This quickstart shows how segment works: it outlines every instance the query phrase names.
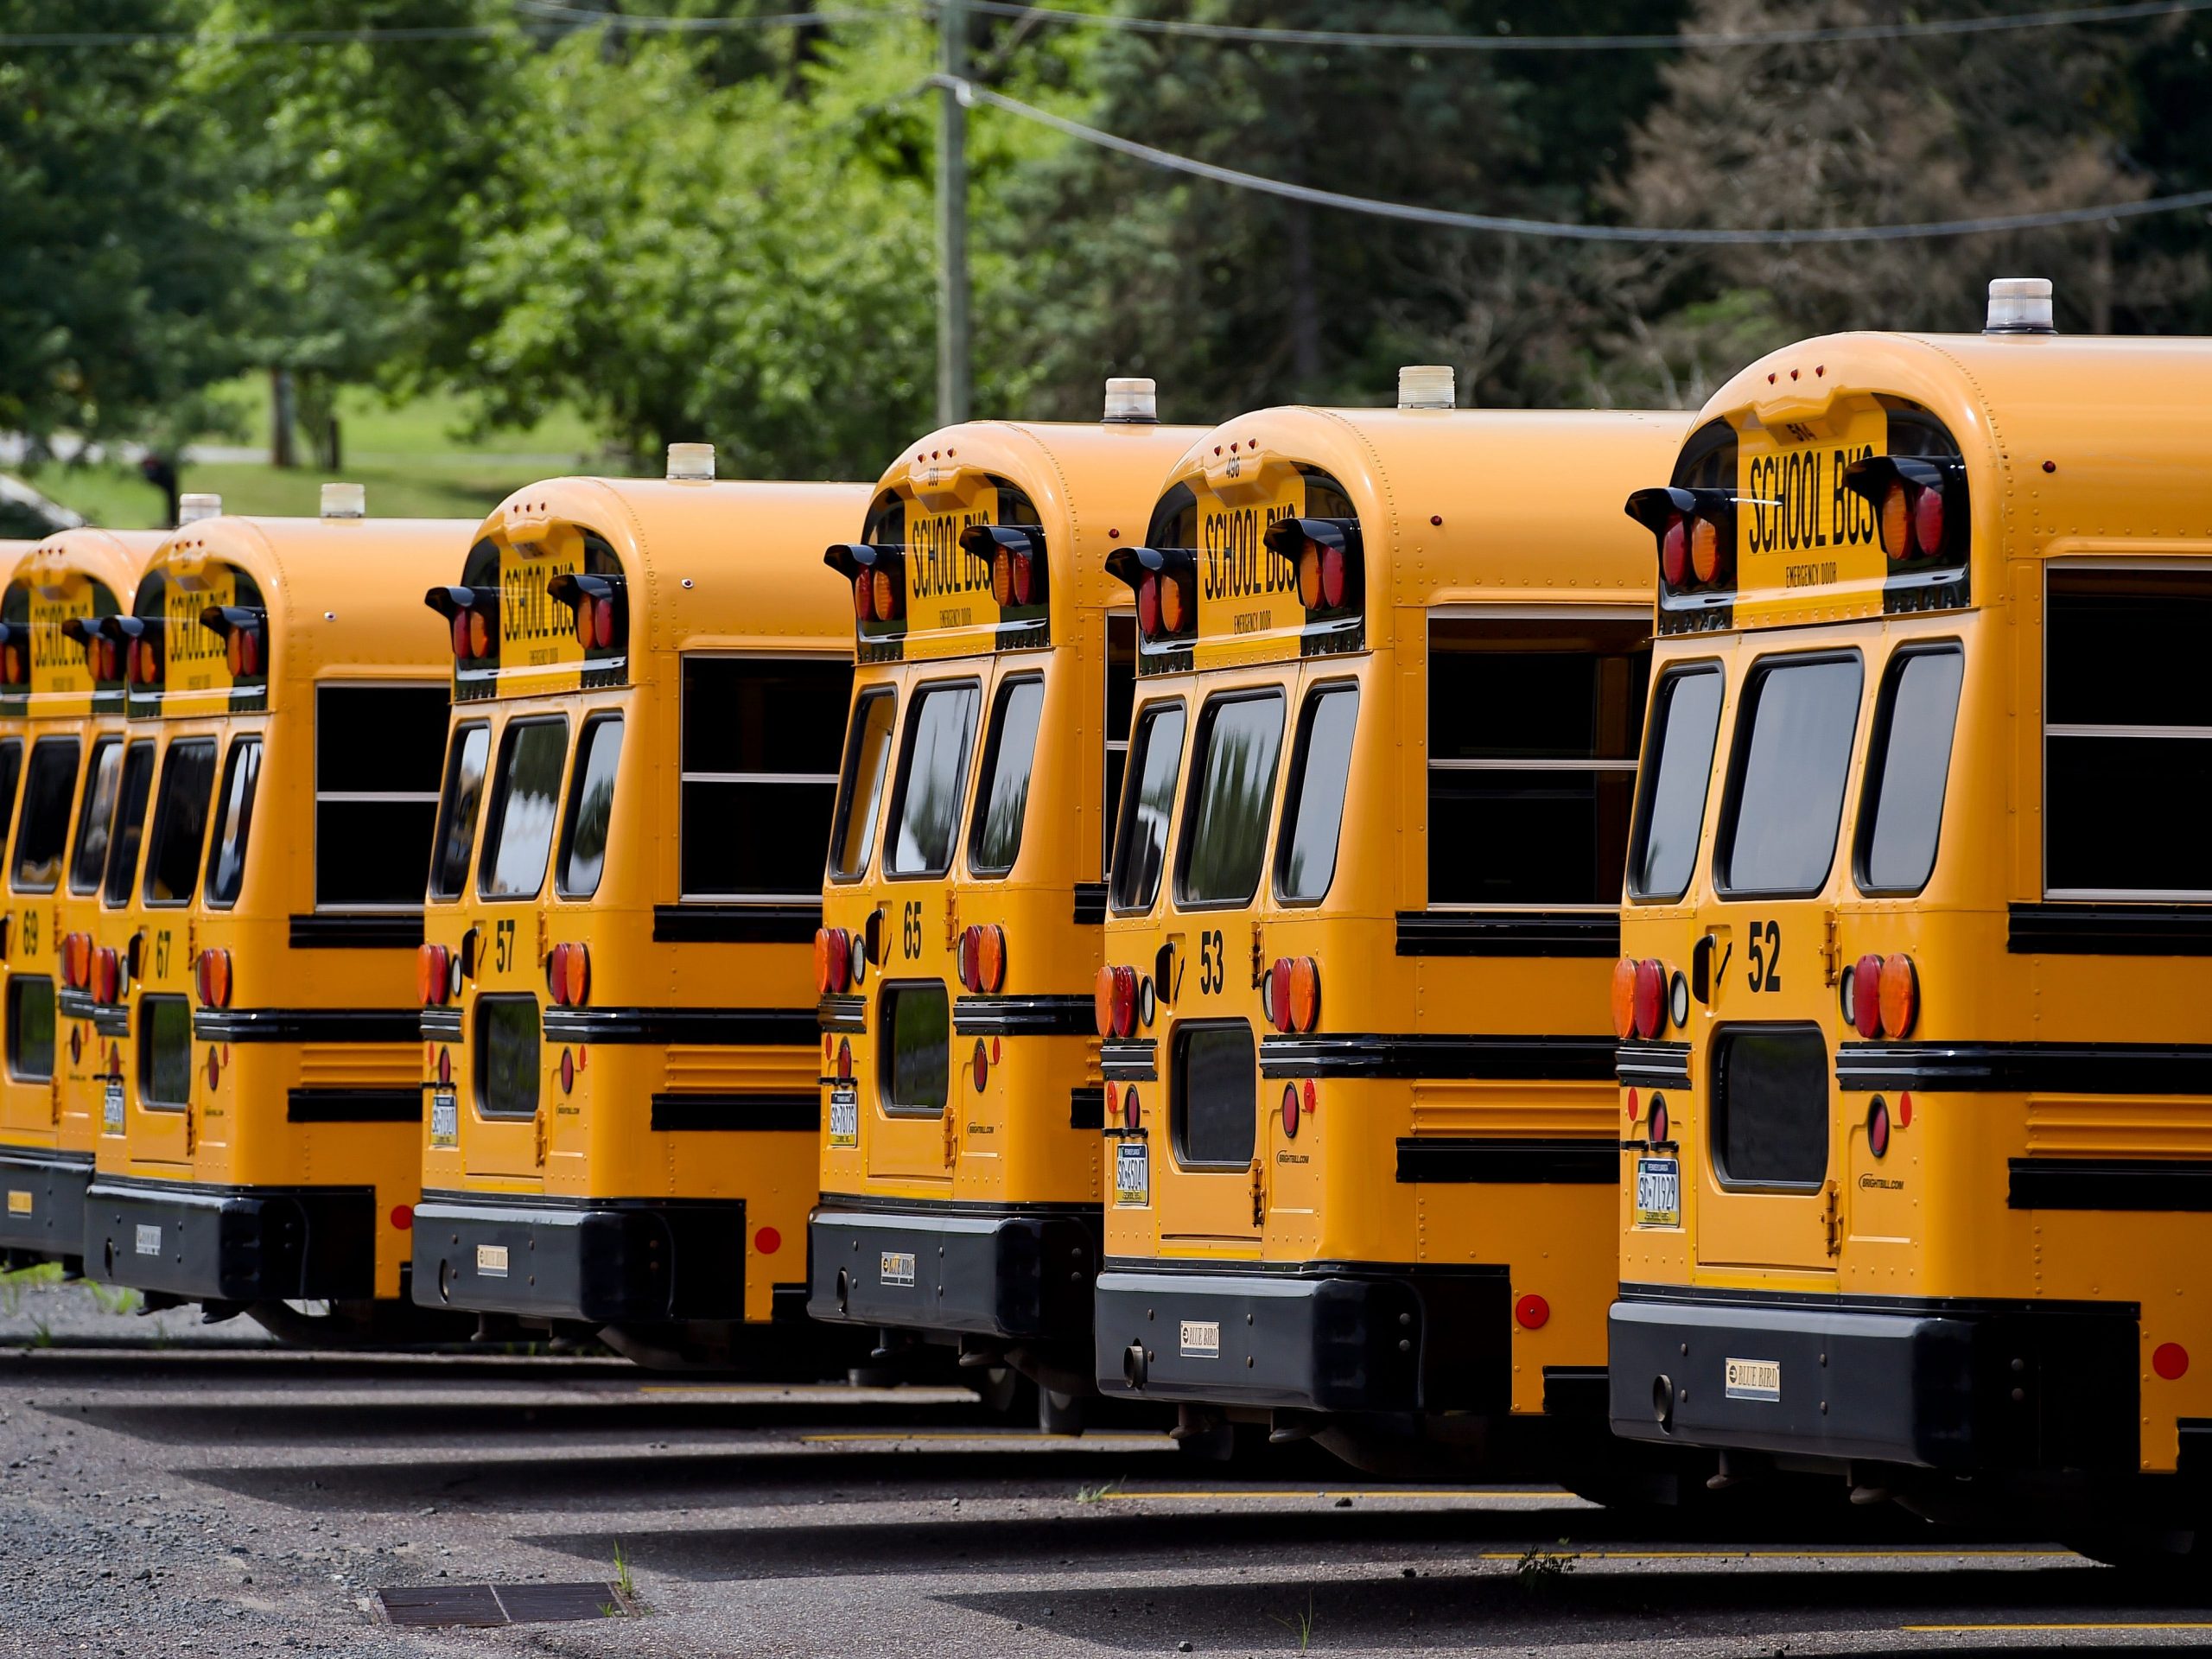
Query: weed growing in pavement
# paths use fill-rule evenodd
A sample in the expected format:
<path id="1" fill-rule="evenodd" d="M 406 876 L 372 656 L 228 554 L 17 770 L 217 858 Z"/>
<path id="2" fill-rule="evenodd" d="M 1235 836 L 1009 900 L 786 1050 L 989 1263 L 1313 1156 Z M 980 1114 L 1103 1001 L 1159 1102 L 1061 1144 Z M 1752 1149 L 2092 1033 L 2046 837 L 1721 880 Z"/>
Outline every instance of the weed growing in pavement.
<path id="1" fill-rule="evenodd" d="M 35 1319 L 29 1345 L 35 1348 L 48 1348 L 54 1345 L 54 1339 L 50 1326 L 44 1319 Z"/>
<path id="2" fill-rule="evenodd" d="M 1523 1591 L 1532 1593 L 1543 1593 L 1573 1569 L 1580 1558 L 1575 1552 L 1556 1553 L 1532 1545 L 1521 1556 L 1515 1567 L 1516 1580 Z M 1564 1545 L 1568 1541 L 1562 1538 L 1560 1542 Z"/>
<path id="3" fill-rule="evenodd" d="M 1287 1616 L 1270 1615 L 1273 1621 L 1281 1625 L 1297 1637 L 1299 1649 L 1301 1652 L 1308 1649 L 1315 1622 L 1313 1592 L 1309 1587 L 1308 1599 L 1305 1611 Z"/>
<path id="4" fill-rule="evenodd" d="M 1106 1482 L 1097 1486 L 1080 1486 L 1075 1496 L 1075 1501 L 1080 1503 L 1092 1503 L 1116 1495 L 1120 1491 L 1121 1482 L 1117 1479 Z"/>
<path id="5" fill-rule="evenodd" d="M 621 1541 L 618 1539 L 614 1544 L 613 1560 L 616 1574 L 616 1586 L 624 1597 L 634 1599 L 637 1593 L 630 1560 Z"/>
<path id="6" fill-rule="evenodd" d="M 10 1318 L 21 1312 L 25 1291 L 32 1287 L 60 1282 L 65 1274 L 60 1262 L 44 1262 L 25 1268 L 0 1274 L 0 1304 Z"/>
<path id="7" fill-rule="evenodd" d="M 110 1287 L 91 1280 L 80 1281 L 81 1286 L 102 1310 L 111 1314 L 124 1314 L 136 1313 L 143 1300 L 137 1290 L 123 1287 Z"/>

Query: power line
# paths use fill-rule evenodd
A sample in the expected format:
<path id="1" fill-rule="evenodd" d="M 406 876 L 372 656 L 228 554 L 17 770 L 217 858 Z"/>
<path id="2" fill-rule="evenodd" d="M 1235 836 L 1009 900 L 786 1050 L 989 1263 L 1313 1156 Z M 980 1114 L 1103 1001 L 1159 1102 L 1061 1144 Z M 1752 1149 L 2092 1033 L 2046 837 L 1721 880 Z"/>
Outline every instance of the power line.
<path id="1" fill-rule="evenodd" d="M 2075 7 L 2031 13 L 1739 32 L 1690 32 L 1609 35 L 1413 34 L 1243 25 L 1077 10 L 1020 3 L 1019 0 L 966 0 L 971 10 L 1071 26 L 1092 26 L 1141 33 L 1282 46 L 1476 52 L 1697 49 L 1853 42 L 1976 35 L 2079 25 L 2111 23 L 2212 10 L 2212 0 L 2132 0 L 2118 5 Z"/>
<path id="2" fill-rule="evenodd" d="M 963 103 L 988 105 L 1089 143 L 1174 172 L 1312 205 L 1396 220 L 1448 228 L 1589 242 L 1666 245 L 1789 245 L 1904 241 L 2037 229 L 2169 213 L 2212 206 L 2212 189 L 2086 207 L 1904 224 L 1773 230 L 1608 226 L 1458 212 L 1351 195 L 1253 175 L 1169 152 L 1059 116 L 963 79 L 950 84 Z"/>
<path id="3" fill-rule="evenodd" d="M 929 8 L 919 4 L 880 8 L 798 11 L 770 16 L 634 16 L 561 3 L 559 0 L 516 0 L 520 10 L 545 20 L 602 25 L 619 32 L 658 33 L 714 33 L 773 27 L 811 28 L 859 22 L 880 22 L 922 16 Z"/>

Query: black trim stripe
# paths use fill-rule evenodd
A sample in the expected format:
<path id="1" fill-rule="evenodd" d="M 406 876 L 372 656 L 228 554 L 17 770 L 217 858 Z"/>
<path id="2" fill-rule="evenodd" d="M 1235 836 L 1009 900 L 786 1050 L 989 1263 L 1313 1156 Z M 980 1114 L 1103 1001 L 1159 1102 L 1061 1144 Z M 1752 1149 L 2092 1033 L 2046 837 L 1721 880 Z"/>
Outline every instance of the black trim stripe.
<path id="1" fill-rule="evenodd" d="M 2015 903 L 2008 907 L 2007 950 L 2014 954 L 2076 954 L 2190 957 L 2212 956 L 2212 905 Z"/>
<path id="2" fill-rule="evenodd" d="M 960 996 L 953 1003 L 953 1030 L 961 1036 L 1008 1036 L 1020 1034 L 1090 1035 L 1096 1029 L 1095 1000 L 1090 995 L 1034 995 L 1027 996 Z"/>
<path id="3" fill-rule="evenodd" d="M 1104 1090 L 1103 1086 L 1076 1086 L 1071 1089 L 1070 1128 L 1077 1130 L 1098 1130 L 1103 1128 L 1104 1121 Z"/>
<path id="4" fill-rule="evenodd" d="M 1617 1185 L 1619 1177 L 1619 1145 L 1616 1141 L 1580 1139 L 1513 1139 L 1469 1137 L 1402 1137 L 1397 1140 L 1396 1181 L 1401 1184 L 1555 1184 Z"/>
<path id="5" fill-rule="evenodd" d="M 2032 1158 L 2009 1160 L 2008 1207 L 2015 1209 L 2212 1213 L 2212 1160 L 2118 1160 Z"/>
<path id="6" fill-rule="evenodd" d="M 302 1008 L 200 1009 L 193 1013 L 193 1035 L 199 1040 L 230 1043 L 411 1043 L 420 1039 L 420 1011 L 413 1008 Z"/>
<path id="7" fill-rule="evenodd" d="M 1271 1080 L 1311 1077 L 1506 1080 L 1614 1080 L 1617 1044 L 1611 1037 L 1333 1033 L 1325 1035 L 1267 1036 L 1261 1043 L 1262 1076 Z"/>
<path id="8" fill-rule="evenodd" d="M 424 942 L 424 918 L 419 910 L 407 912 L 315 912 L 294 914 L 289 918 L 289 943 L 292 949 L 415 949 Z"/>
<path id="9" fill-rule="evenodd" d="M 822 1032 L 864 1033 L 866 1030 L 867 1000 L 863 996 L 825 995 L 818 1002 L 816 1014 L 817 1027 Z"/>
<path id="10" fill-rule="evenodd" d="M 1106 1039 L 1101 1044 L 1101 1075 L 1108 1082 L 1153 1082 L 1158 1079 L 1156 1065 L 1157 1040 L 1148 1039 Z"/>
<path id="11" fill-rule="evenodd" d="M 1858 1092 L 1908 1088 L 1954 1092 L 2046 1092 L 2098 1095 L 2212 1095 L 2212 1045 L 1909 1042 L 1891 1044 L 1847 1043 L 1839 1048 L 1834 1070 L 1841 1090 Z"/>
<path id="12" fill-rule="evenodd" d="M 419 1016 L 420 1034 L 424 1040 L 460 1041 L 463 1036 L 463 1022 L 461 1010 L 457 1007 L 423 1008 Z"/>
<path id="13" fill-rule="evenodd" d="M 1107 894 L 1107 883 L 1102 882 L 1075 884 L 1072 918 L 1075 925 L 1102 925 L 1105 918 Z"/>
<path id="14" fill-rule="evenodd" d="M 1097 1202 L 972 1200 L 824 1192 L 810 1217 L 816 1226 L 842 1224 L 846 1217 L 853 1215 L 876 1216 L 935 1215 L 969 1217 L 1067 1216 L 1097 1223 L 1101 1211 Z"/>
<path id="15" fill-rule="evenodd" d="M 1618 912 L 1440 911 L 1404 911 L 1396 914 L 1395 954 L 1400 957 L 1614 957 L 1619 955 L 1619 925 Z"/>
<path id="16" fill-rule="evenodd" d="M 811 943 L 822 923 L 822 906 L 817 902 L 769 905 L 695 903 L 654 906 L 652 937 L 655 943 Z"/>
<path id="17" fill-rule="evenodd" d="M 701 1093 L 656 1093 L 651 1096 L 650 1128 L 656 1132 L 818 1132 L 821 1124 L 819 1092 L 777 1094 Z"/>
<path id="18" fill-rule="evenodd" d="M 568 1008 L 548 1007 L 541 1014 L 542 1033 L 548 1042 L 632 1045 L 683 1044 L 738 1046 L 815 1046 L 820 1035 L 816 1010 L 810 1008 L 711 1008 L 661 1007 Z"/>
<path id="19" fill-rule="evenodd" d="M 1623 1281 L 1618 1287 L 1618 1301 L 1645 1306 L 1700 1306 L 1753 1309 L 1789 1308 L 1822 1312 L 1863 1312 L 1939 1316 L 2019 1313 L 2119 1313 L 2139 1318 L 2141 1306 L 2135 1301 L 1910 1296 L 1699 1286 Z"/>
<path id="20" fill-rule="evenodd" d="M 129 1005 L 100 1005 L 95 1007 L 91 1016 L 95 1032 L 99 1037 L 128 1038 L 130 1030 Z"/>
<path id="21" fill-rule="evenodd" d="M 411 1089 L 386 1089 L 363 1087 L 311 1087 L 289 1089 L 287 1097 L 287 1122 L 296 1123 L 421 1122 L 423 1112 L 420 1084 Z"/>
<path id="22" fill-rule="evenodd" d="M 97 1019 L 99 1006 L 86 990 L 57 987 L 55 996 L 56 1013 L 59 1019 L 81 1020 Z"/>
<path id="23" fill-rule="evenodd" d="M 1656 1042 L 1649 1043 L 1623 1043 L 1616 1052 L 1615 1071 L 1618 1080 L 1624 1087 L 1664 1088 L 1672 1087 L 1685 1089 L 1690 1087 L 1690 1050 L 1688 1042 Z"/>

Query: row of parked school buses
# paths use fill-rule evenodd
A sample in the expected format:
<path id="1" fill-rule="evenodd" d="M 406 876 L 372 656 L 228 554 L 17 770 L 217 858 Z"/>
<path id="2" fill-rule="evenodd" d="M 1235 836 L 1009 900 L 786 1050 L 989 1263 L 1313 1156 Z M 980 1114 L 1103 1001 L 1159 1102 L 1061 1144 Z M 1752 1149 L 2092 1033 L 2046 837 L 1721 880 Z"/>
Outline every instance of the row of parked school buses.
<path id="1" fill-rule="evenodd" d="M 1077 1427 L 1096 1397 L 1159 1404 L 1187 1446 L 1217 1448 L 1249 1424 L 1385 1471 L 1486 1470 L 1626 1499 L 1819 1472 L 1939 1519 L 2020 1520 L 2112 1555 L 2193 1550 L 2212 1459 L 2211 1310 L 2200 1256 L 2212 1215 L 2212 883 L 2192 802 L 2212 797 L 2212 693 L 2189 664 L 2212 623 L 2212 346 L 2054 334 L 2047 283 L 2002 281 L 1982 336 L 1834 335 L 1772 353 L 1683 415 L 1455 410 L 1448 370 L 1407 370 L 1395 410 L 1266 409 L 1208 429 L 1157 425 L 1147 382 L 1115 382 L 1097 426 L 969 423 L 923 437 L 871 486 L 715 482 L 711 450 L 677 445 L 665 480 L 553 480 L 516 493 L 480 524 L 378 522 L 340 491 L 319 521 L 204 518 L 166 536 L 67 532 L 21 554 L 0 617 L 0 779 L 10 798 L 1 1243 L 147 1293 L 322 1338 L 582 1328 L 653 1364 L 931 1366 L 1034 1382 L 1048 1425 Z"/>

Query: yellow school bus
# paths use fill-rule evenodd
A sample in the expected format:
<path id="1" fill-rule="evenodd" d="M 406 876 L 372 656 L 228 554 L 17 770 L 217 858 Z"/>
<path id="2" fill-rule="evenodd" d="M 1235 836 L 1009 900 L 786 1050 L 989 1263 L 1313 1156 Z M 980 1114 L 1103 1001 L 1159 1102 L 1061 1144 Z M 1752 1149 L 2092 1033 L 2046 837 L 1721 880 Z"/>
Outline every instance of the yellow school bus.
<path id="1" fill-rule="evenodd" d="M 2202 1537 L 2202 1466 L 2212 1453 L 2212 1323 L 2198 1255 L 2212 1207 L 2212 1054 L 2202 1007 L 2212 986 L 2212 887 L 2189 804 L 2212 779 L 2212 707 L 2193 662 L 2212 616 L 2212 416 L 2202 395 L 2212 343 L 2055 336 L 2047 282 L 1994 283 L 1985 336 L 1852 334 L 1806 340 L 1758 361 L 1714 394 L 1668 474 L 1628 501 L 1657 543 L 1659 645 L 1614 994 L 1624 1112 L 1618 1298 L 1611 1315 L 1611 1420 L 1623 1436 L 1715 1451 L 1727 1477 L 1821 1467 L 1929 1514 L 2024 1521 L 2112 1554 Z"/>
<path id="2" fill-rule="evenodd" d="M 421 1107 L 414 973 L 447 709 L 442 632 L 422 615 L 417 595 L 467 543 L 467 523 L 367 518 L 359 486 L 326 486 L 321 518 L 208 518 L 170 534 L 142 577 L 130 611 L 101 625 L 123 653 L 131 743 L 124 780 L 148 795 L 135 879 L 127 888 L 126 1034 L 108 1044 L 95 1181 L 86 1198 L 86 1271 L 144 1293 L 149 1306 L 197 1300 L 216 1317 L 245 1311 L 283 1332 L 296 1329 L 297 1303 L 330 1303 L 335 1321 L 310 1327 L 337 1338 L 403 1326 Z"/>
<path id="3" fill-rule="evenodd" d="M 76 529 L 58 533 L 16 559 L 0 607 L 0 800 L 13 828 L 7 840 L 8 906 L 0 923 L 0 959 L 4 959 L 5 1068 L 0 1082 L 1 1252 L 10 1265 L 57 1260 L 75 1269 L 82 1258 L 83 1198 L 92 1174 L 94 1123 L 81 1087 L 100 1066 L 95 990 L 115 986 L 114 959 L 92 948 L 92 935 L 111 952 L 121 943 L 101 926 L 99 894 L 119 852 L 111 841 L 124 702 L 121 659 L 97 632 L 102 620 L 129 607 L 140 571 L 160 543 L 160 533 Z"/>
<path id="4" fill-rule="evenodd" d="M 658 1364 L 766 1357 L 732 1344 L 747 1329 L 784 1320 L 782 1349 L 804 1349 L 804 1255 L 820 1109 L 809 987 L 824 847 L 852 665 L 846 600 L 819 580 L 821 546 L 860 521 L 868 494 L 861 485 L 714 481 L 710 448 L 673 446 L 668 480 L 553 479 L 518 492 L 491 514 L 428 599 L 450 635 L 454 709 L 419 976 L 428 1116 L 420 1148 L 425 1190 L 415 1233 L 416 1301 L 540 1326 L 586 1325 L 633 1357 Z"/>
<path id="5" fill-rule="evenodd" d="M 1101 1085 L 1090 1007 L 1103 913 L 1107 823 L 1116 794 L 1135 659 L 1134 615 L 1103 568 L 1109 550 L 1137 541 L 1161 475 L 1198 430 L 1156 425 L 1150 381 L 1114 381 L 1098 425 L 971 423 L 932 433 L 893 462 L 878 486 L 861 542 L 830 550 L 856 619 L 858 667 L 826 880 L 817 966 L 827 1119 L 810 1254 L 814 1317 L 895 1332 L 886 1344 L 957 1344 L 966 1364 L 1014 1368 L 1040 1382 L 1051 1426 L 1072 1427 L 1090 1380 L 1091 1287 L 1099 1263 Z"/>
<path id="6" fill-rule="evenodd" d="M 1219 1441 L 1242 1417 L 1376 1465 L 1459 1449 L 1502 1468 L 1510 1447 L 1601 1439 L 1618 1128 L 1605 999 L 1650 645 L 1649 556 L 1601 507 L 1609 484 L 1674 453 L 1684 424 L 1666 415 L 1454 411 L 1447 368 L 1405 371 L 1397 410 L 1266 409 L 1204 436 L 1170 473 L 1142 543 L 1109 559 L 1139 605 L 1139 676 L 1096 998 L 1112 1166 L 1095 1332 L 1099 1389 L 1181 1405 L 1181 1434 Z"/>

